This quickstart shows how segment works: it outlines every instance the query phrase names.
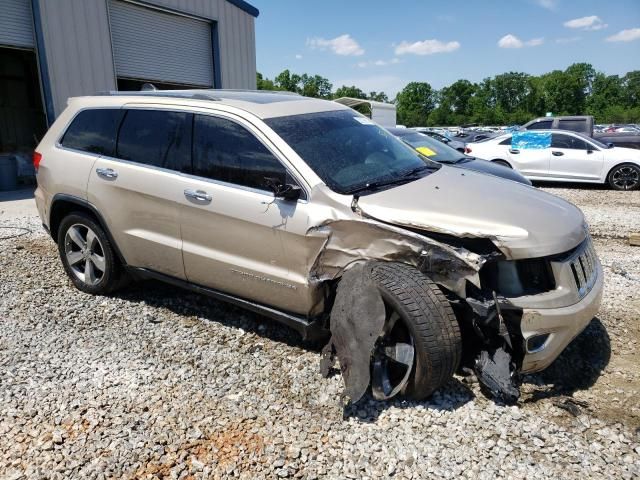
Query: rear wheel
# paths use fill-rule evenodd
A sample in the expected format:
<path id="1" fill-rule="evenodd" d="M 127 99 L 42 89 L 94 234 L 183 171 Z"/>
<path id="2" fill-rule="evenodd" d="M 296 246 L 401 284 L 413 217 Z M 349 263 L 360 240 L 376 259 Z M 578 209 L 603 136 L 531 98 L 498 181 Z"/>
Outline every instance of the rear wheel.
<path id="1" fill-rule="evenodd" d="M 497 159 L 498 160 L 492 160 L 492 164 L 493 163 L 503 166 L 507 168 L 512 169 L 512 166 L 507 162 L 506 161 Z"/>
<path id="2" fill-rule="evenodd" d="M 461 353 L 461 337 L 458 322 L 447 300 L 437 286 L 423 274 L 413 267 L 396 263 L 379 263 L 372 268 L 372 275 L 382 295 L 385 304 L 386 314 L 385 326 L 375 345 L 371 367 L 371 385 L 374 398 L 382 400 L 401 394 L 417 399 L 425 399 L 450 379 L 460 363 Z"/>
<path id="3" fill-rule="evenodd" d="M 103 229 L 92 217 L 82 212 L 75 212 L 66 216 L 62 221 L 58 230 L 58 249 L 66 273 L 78 289 L 87 293 L 104 295 L 111 292 L 120 286 L 124 277 L 124 273 L 118 262 L 112 247 Z"/>
<path id="4" fill-rule="evenodd" d="M 640 167 L 634 164 L 626 163 L 614 167 L 609 174 L 607 180 L 610 187 L 616 190 L 634 190 L 640 188 Z"/>

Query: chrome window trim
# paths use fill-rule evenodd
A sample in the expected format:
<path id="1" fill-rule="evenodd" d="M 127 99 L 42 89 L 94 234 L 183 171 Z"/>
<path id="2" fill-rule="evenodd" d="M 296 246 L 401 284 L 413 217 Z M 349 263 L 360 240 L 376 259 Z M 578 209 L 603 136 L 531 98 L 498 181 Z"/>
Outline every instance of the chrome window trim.
<path id="1" fill-rule="evenodd" d="M 290 167 L 281 160 L 283 156 L 280 151 L 276 149 L 277 153 L 267 145 L 251 130 L 233 118 L 229 118 L 225 115 L 192 111 L 170 105 L 160 107 L 156 104 L 147 107 L 142 104 L 130 105 L 124 104 L 116 107 L 112 106 L 86 107 L 78 109 L 62 130 L 55 143 L 55 148 L 89 156 L 96 159 L 100 158 L 173 174 L 183 177 L 246 191 L 263 195 L 273 198 L 273 193 L 268 190 L 263 190 L 199 176 L 157 166 L 86 151 L 64 146 L 61 142 L 70 125 L 81 112 L 88 110 L 96 110 L 100 109 L 119 110 L 135 109 L 144 110 L 173 111 L 179 113 L 189 113 L 193 115 L 197 114 L 214 116 L 233 121 L 250 132 L 263 146 L 269 150 L 285 169 L 286 173 L 290 175 L 302 190 L 304 195 L 295 202 L 307 204 L 311 195 L 305 181 L 301 182 L 298 174 L 294 173 Z M 267 135 L 246 119 L 242 119 L 258 131 L 267 139 Z M 228 112 L 222 112 L 232 117 L 238 117 Z"/>

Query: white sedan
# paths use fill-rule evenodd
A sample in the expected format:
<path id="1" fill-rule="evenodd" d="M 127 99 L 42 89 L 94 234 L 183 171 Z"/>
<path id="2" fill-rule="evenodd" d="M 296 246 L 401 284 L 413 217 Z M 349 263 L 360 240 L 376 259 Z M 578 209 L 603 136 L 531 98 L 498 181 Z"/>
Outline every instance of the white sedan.
<path id="1" fill-rule="evenodd" d="M 609 146 L 577 132 L 552 130 L 537 130 L 533 132 L 514 132 L 517 141 L 512 147 L 512 133 L 468 144 L 466 152 L 476 157 L 481 158 L 516 169 L 530 180 L 596 183 L 607 183 L 615 190 L 634 190 L 640 188 L 640 150 Z M 520 135 L 534 138 L 545 139 L 548 143 L 540 142 L 531 144 L 521 143 Z"/>

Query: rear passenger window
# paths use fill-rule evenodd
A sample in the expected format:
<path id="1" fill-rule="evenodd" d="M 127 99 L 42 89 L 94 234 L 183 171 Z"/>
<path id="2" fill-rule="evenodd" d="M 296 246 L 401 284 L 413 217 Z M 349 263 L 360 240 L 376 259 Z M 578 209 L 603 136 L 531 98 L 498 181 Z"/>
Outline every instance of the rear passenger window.
<path id="1" fill-rule="evenodd" d="M 64 135 L 61 142 L 62 146 L 86 152 L 110 156 L 114 156 L 117 131 L 124 112 L 120 109 L 94 109 L 81 111 L 74 119 Z"/>
<path id="2" fill-rule="evenodd" d="M 182 172 L 190 173 L 191 139 L 191 114 L 183 112 L 176 112 L 156 110 L 144 110 L 132 109 L 127 111 L 119 131 L 116 156 L 121 159 Z"/>
<path id="3" fill-rule="evenodd" d="M 196 115 L 194 123 L 193 173 L 198 176 L 263 190 L 269 190 L 266 184 L 265 178 L 272 178 L 282 184 L 286 184 L 286 169 L 274 155 L 249 131 L 240 125 L 229 120 L 212 116 Z"/>

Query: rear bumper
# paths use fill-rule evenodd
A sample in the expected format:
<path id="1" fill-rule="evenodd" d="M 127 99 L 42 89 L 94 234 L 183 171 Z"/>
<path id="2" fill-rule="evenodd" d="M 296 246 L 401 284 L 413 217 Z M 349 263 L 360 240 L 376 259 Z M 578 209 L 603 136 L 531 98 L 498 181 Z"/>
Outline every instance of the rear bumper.
<path id="1" fill-rule="evenodd" d="M 597 278 L 591 290 L 576 304 L 558 308 L 523 308 L 521 324 L 521 330 L 526 345 L 529 338 L 545 334 L 549 335 L 543 346 L 532 353 L 527 351 L 524 356 L 521 369 L 521 373 L 530 373 L 542 370 L 550 365 L 576 336 L 582 332 L 598 312 L 601 302 L 604 283 L 604 277 L 602 268 L 599 261 L 596 266 L 597 272 Z"/>

